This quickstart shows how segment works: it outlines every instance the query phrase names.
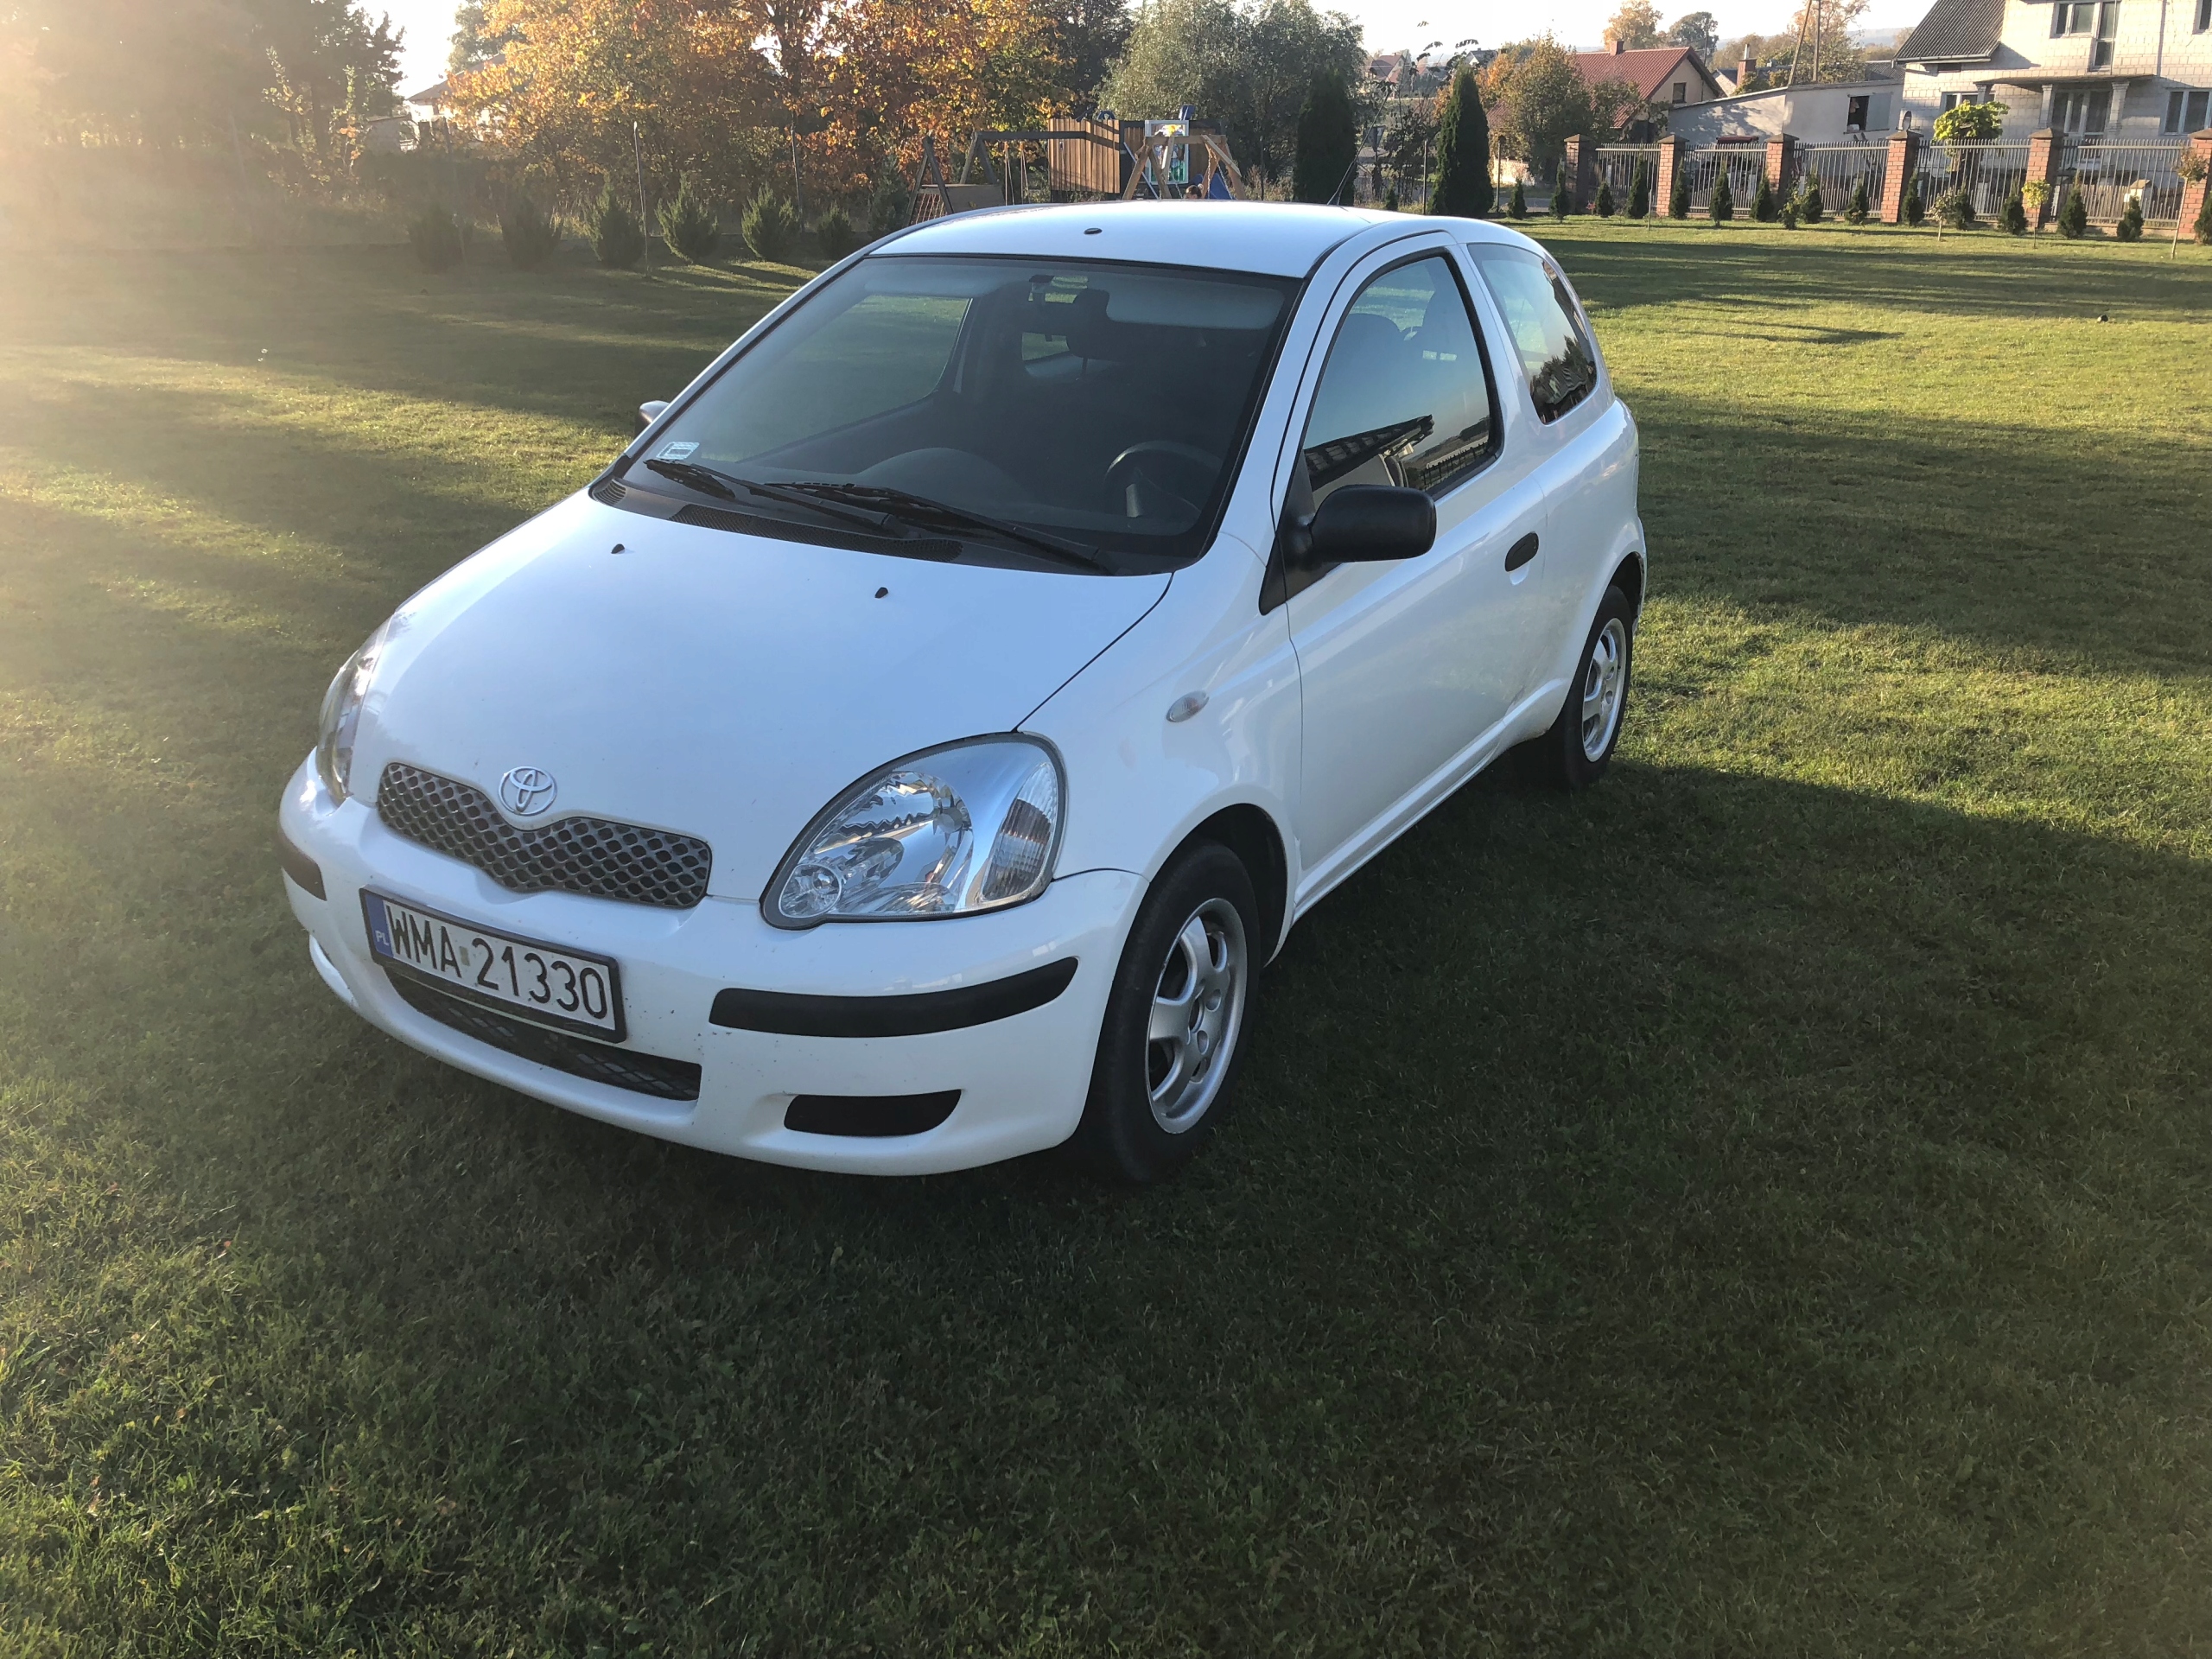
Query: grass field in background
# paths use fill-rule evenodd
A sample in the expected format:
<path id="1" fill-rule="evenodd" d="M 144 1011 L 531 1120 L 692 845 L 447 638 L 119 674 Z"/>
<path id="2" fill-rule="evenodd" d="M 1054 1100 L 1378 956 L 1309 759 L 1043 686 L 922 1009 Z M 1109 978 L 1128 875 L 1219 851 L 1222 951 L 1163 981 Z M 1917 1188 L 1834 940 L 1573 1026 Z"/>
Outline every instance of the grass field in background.
<path id="1" fill-rule="evenodd" d="M 1542 231 L 1579 281 L 1642 430 L 1652 586 L 1624 750 L 1603 786 L 1573 800 L 1478 779 L 1323 906 L 1274 965 L 1238 1111 L 1198 1166 L 1158 1191 L 1103 1191 L 1046 1158 L 959 1176 L 874 1183 L 734 1163 L 599 1127 L 447 1070 L 372 1032 L 327 995 L 282 899 L 268 836 L 335 664 L 415 586 L 593 474 L 644 397 L 665 396 L 803 273 L 753 265 L 659 276 L 478 268 L 426 279 L 401 251 L 0 261 L 0 1651 L 10 1654 L 2134 1654 L 2198 1651 L 2212 1630 L 2212 1064 L 2210 257 L 2105 244 L 1579 222 Z"/>

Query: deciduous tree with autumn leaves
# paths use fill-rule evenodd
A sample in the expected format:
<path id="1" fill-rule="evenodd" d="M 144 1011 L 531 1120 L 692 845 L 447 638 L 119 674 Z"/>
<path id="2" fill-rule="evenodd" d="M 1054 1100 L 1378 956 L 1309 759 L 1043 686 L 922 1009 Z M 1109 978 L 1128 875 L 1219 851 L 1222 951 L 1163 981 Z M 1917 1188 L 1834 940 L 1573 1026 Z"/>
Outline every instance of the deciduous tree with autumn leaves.
<path id="1" fill-rule="evenodd" d="M 603 174 L 626 175 L 632 164 L 632 122 L 657 188 L 690 173 L 729 200 L 745 199 L 764 183 L 785 192 L 830 195 L 874 184 L 887 168 L 910 168 L 923 133 L 952 140 L 976 127 L 1034 126 L 1072 101 L 1077 76 L 1099 74 L 1098 56 L 1119 41 L 1099 41 L 1101 7 L 1039 0 L 489 0 L 483 28 L 508 41 L 499 61 L 454 78 L 454 99 L 534 174 L 567 193 L 588 191 Z"/>

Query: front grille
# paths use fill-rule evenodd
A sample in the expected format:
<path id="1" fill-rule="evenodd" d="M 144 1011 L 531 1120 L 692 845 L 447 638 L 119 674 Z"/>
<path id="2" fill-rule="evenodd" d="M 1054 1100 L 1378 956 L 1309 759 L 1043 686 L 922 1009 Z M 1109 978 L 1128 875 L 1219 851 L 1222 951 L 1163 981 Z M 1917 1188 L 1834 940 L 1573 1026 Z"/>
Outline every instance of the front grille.
<path id="1" fill-rule="evenodd" d="M 381 820 L 395 832 L 477 868 L 502 886 L 515 892 L 560 891 L 671 908 L 694 907 L 706 896 L 713 857 L 708 843 L 696 838 L 587 817 L 570 817 L 522 829 L 512 825 L 486 795 L 474 787 L 398 762 L 387 763 L 378 785 L 377 809 Z"/>
<path id="2" fill-rule="evenodd" d="M 478 1040 L 516 1056 L 588 1079 L 663 1099 L 695 1102 L 700 1094 L 702 1069 L 698 1065 L 616 1047 L 540 1027 L 444 995 L 428 987 L 402 969 L 387 969 L 387 976 L 402 999 L 419 1013 Z"/>

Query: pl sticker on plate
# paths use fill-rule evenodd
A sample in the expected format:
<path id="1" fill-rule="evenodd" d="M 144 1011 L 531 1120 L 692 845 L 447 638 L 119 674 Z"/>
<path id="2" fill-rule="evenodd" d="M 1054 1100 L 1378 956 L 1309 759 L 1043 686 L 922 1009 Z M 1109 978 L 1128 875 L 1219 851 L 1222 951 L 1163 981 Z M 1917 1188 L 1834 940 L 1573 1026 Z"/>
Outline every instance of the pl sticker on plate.
<path id="1" fill-rule="evenodd" d="M 658 458 L 671 461 L 686 460 L 694 454 L 699 446 L 696 442 L 672 442 L 664 446 Z"/>

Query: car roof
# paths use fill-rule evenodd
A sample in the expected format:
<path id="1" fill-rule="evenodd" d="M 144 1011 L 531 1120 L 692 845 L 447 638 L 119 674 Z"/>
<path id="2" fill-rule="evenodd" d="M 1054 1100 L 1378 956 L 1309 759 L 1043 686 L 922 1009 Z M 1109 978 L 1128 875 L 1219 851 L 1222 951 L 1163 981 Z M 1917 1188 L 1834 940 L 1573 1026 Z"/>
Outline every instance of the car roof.
<path id="1" fill-rule="evenodd" d="M 1528 244 L 1511 230 L 1479 221 L 1316 205 L 1243 201 L 1111 201 L 976 210 L 931 219 L 879 245 L 878 253 L 983 254 L 1033 257 L 1096 258 L 1296 276 L 1306 276 L 1332 249 L 1363 232 L 1395 226 L 1405 235 L 1432 229 L 1449 231 L 1466 241 L 1497 240 Z"/>

